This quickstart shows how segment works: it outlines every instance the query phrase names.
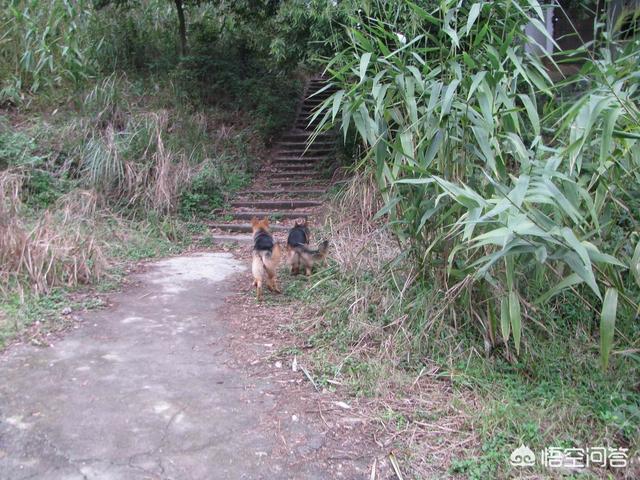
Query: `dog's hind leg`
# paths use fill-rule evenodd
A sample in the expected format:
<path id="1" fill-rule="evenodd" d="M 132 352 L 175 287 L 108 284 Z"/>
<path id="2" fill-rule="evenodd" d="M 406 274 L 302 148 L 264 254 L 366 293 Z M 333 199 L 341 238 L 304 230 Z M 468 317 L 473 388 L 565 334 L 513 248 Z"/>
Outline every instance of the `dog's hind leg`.
<path id="1" fill-rule="evenodd" d="M 293 275 L 297 275 L 299 274 L 300 262 L 300 256 L 296 253 L 295 253 L 292 258 L 292 262 L 291 263 L 292 267 L 291 274 Z"/>
<path id="2" fill-rule="evenodd" d="M 254 283 L 256 287 L 256 297 L 258 301 L 261 301 L 262 297 L 263 290 L 262 281 L 260 280 L 256 280 Z"/>
<path id="3" fill-rule="evenodd" d="M 252 266 L 252 272 L 254 279 L 253 285 L 256 287 L 256 292 L 257 300 L 260 301 L 262 297 L 263 289 L 264 272 L 264 268 L 262 260 L 260 256 L 254 252 Z"/>
<path id="4" fill-rule="evenodd" d="M 278 293 L 282 293 L 282 291 L 278 286 L 276 280 L 276 274 L 275 270 L 271 270 L 267 269 L 267 279 L 266 283 L 268 288 L 272 291 Z"/>

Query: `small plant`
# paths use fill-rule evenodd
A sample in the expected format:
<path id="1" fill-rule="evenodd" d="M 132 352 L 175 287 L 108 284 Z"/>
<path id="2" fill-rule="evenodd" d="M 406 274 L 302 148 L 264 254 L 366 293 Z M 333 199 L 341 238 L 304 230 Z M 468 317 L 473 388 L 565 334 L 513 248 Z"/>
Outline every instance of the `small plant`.
<path id="1" fill-rule="evenodd" d="M 3 117 L 0 115 L 0 169 L 5 169 L 12 166 L 29 165 L 40 165 L 42 158 L 34 154 L 35 146 L 33 139 L 25 133 L 16 131 L 9 127 Z"/>

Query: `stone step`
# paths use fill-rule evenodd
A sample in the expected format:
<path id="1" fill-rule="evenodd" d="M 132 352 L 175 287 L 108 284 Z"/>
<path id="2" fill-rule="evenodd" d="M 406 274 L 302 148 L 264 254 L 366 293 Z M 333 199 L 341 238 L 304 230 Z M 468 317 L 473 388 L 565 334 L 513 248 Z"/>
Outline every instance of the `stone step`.
<path id="1" fill-rule="evenodd" d="M 299 151 L 299 154 L 308 153 L 314 153 L 319 154 L 322 152 L 330 152 L 337 148 L 335 144 L 322 145 L 312 144 L 308 146 L 300 145 L 296 146 L 292 145 L 282 145 L 275 147 L 275 151 L 277 154 L 294 155 Z"/>
<path id="2" fill-rule="evenodd" d="M 285 162 L 281 163 L 273 164 L 272 167 L 277 171 L 288 171 L 286 172 L 295 171 L 315 171 L 319 168 L 323 167 L 325 163 L 315 162 L 310 162 L 302 163 L 300 162 L 296 163 Z"/>
<path id="3" fill-rule="evenodd" d="M 320 149 L 335 148 L 337 143 L 334 139 L 330 140 L 319 139 L 321 140 L 307 141 L 300 141 L 290 140 L 279 142 L 272 147 L 275 149 L 286 150 L 299 149 L 306 150 L 315 148 L 316 149 Z M 311 139 L 311 135 L 313 134 L 313 130 L 307 130 L 310 136 L 307 138 Z"/>
<path id="4" fill-rule="evenodd" d="M 302 128 L 308 130 L 310 126 L 316 127 L 322 120 L 322 116 L 318 116 L 318 117 L 314 119 L 310 118 L 302 118 L 298 119 L 294 125 L 297 128 Z"/>
<path id="5" fill-rule="evenodd" d="M 330 156 L 326 154 L 319 155 L 305 154 L 297 154 L 293 153 L 290 155 L 280 155 L 272 160 L 271 163 L 274 165 L 290 165 L 311 164 L 315 165 L 323 163 L 327 160 Z"/>
<path id="6" fill-rule="evenodd" d="M 323 195 L 326 193 L 326 189 L 267 189 L 263 190 L 246 191 L 239 192 L 238 196 L 268 196 L 272 197 L 293 196 L 318 195 Z"/>
<path id="7" fill-rule="evenodd" d="M 335 147 L 335 142 L 327 140 L 317 140 L 309 145 L 307 141 L 281 141 L 276 143 L 276 146 L 291 147 L 307 147 L 308 145 L 312 147 L 314 146 L 323 147 Z"/>
<path id="8" fill-rule="evenodd" d="M 304 124 L 307 125 L 311 122 L 315 124 L 319 123 L 323 118 L 323 115 L 319 115 L 315 118 L 311 115 L 307 116 L 300 116 L 296 121 L 296 125 Z"/>
<path id="9" fill-rule="evenodd" d="M 318 110 L 316 106 L 311 106 L 308 108 L 302 108 L 297 117 L 297 120 L 304 119 L 309 119 L 313 118 Z M 322 118 L 324 115 L 324 113 L 318 115 L 319 118 Z"/>
<path id="10" fill-rule="evenodd" d="M 293 179 L 309 177 L 307 178 L 313 178 L 317 176 L 321 175 L 320 170 L 293 171 L 284 171 L 280 170 L 278 171 L 274 171 L 274 175 L 272 177 L 273 180 L 277 180 L 288 179 L 293 178 Z"/>
<path id="11" fill-rule="evenodd" d="M 304 104 L 301 108 L 298 114 L 298 118 L 303 117 L 309 117 L 309 118 L 314 115 L 320 110 L 320 104 L 308 104 L 310 105 Z"/>
<path id="12" fill-rule="evenodd" d="M 303 128 L 298 127 L 294 125 L 294 126 L 291 131 L 305 135 L 306 138 L 308 138 L 315 133 L 314 130 L 310 130 Z M 335 138 L 332 134 L 331 138 Z M 324 135 L 324 132 L 321 134 Z"/>
<path id="13" fill-rule="evenodd" d="M 334 148 L 337 142 L 328 140 L 322 140 L 314 141 L 310 143 L 305 141 L 292 141 L 288 140 L 288 141 L 277 142 L 274 146 L 274 148 L 281 149 L 302 149 L 306 150 L 315 148 L 318 149 Z"/>
<path id="14" fill-rule="evenodd" d="M 301 151 L 293 150 L 282 150 L 280 151 L 274 152 L 275 157 L 272 159 L 277 160 L 283 159 L 284 160 L 290 160 L 295 159 L 307 161 L 321 161 L 327 159 L 333 152 L 333 150 L 321 150 L 309 151 L 299 150 Z"/>
<path id="15" fill-rule="evenodd" d="M 321 163 L 329 158 L 329 155 L 316 156 L 308 154 L 303 155 L 280 155 L 272 160 L 272 163 L 305 163 L 314 162 Z"/>
<path id="16" fill-rule="evenodd" d="M 293 209 L 313 207 L 322 205 L 322 201 L 318 200 L 305 200 L 294 199 L 290 200 L 251 200 L 235 201 L 231 203 L 231 206 L 235 208 L 246 208 L 269 209 Z"/>
<path id="17" fill-rule="evenodd" d="M 310 172 L 289 172 L 285 173 L 279 172 L 275 172 L 270 178 L 271 181 L 277 181 L 291 179 L 306 178 L 304 177 L 314 178 L 318 177 L 318 171 L 314 171 Z"/>
<path id="18" fill-rule="evenodd" d="M 321 103 L 326 101 L 332 97 L 333 93 L 329 93 L 323 92 L 319 94 L 310 95 L 303 100 L 302 105 L 307 105 L 312 104 Z"/>
<path id="19" fill-rule="evenodd" d="M 317 173 L 318 168 L 320 165 L 313 164 L 309 165 L 310 164 L 294 165 L 287 164 L 275 166 L 274 171 L 278 173 L 303 172 L 313 173 Z"/>
<path id="20" fill-rule="evenodd" d="M 288 162 L 291 160 L 298 160 L 298 163 L 303 162 L 322 162 L 326 160 L 331 157 L 333 152 L 304 152 L 286 151 L 277 153 L 277 157 L 272 160 L 282 160 L 288 163 L 297 163 L 295 162 Z"/>
<path id="21" fill-rule="evenodd" d="M 209 223 L 208 227 L 231 232 L 237 232 L 241 233 L 252 232 L 252 224 L 221 223 Z M 290 229 L 284 226 L 278 225 L 270 225 L 270 230 L 275 232 L 280 231 L 287 231 Z"/>
<path id="22" fill-rule="evenodd" d="M 292 179 L 289 178 L 285 179 L 271 179 L 271 185 L 275 186 L 288 187 L 293 187 L 297 186 L 304 187 L 315 186 L 319 187 L 324 186 L 326 187 L 327 178 L 318 178 L 296 179 Z"/>
<path id="23" fill-rule="evenodd" d="M 298 112 L 298 116 L 303 115 L 310 115 L 317 112 L 318 110 L 318 105 L 323 102 L 318 102 L 320 103 L 303 103 L 301 107 L 300 108 L 300 112 Z"/>
<path id="24" fill-rule="evenodd" d="M 285 219 L 305 218 L 312 215 L 312 212 L 306 211 L 245 211 L 235 212 L 226 212 L 227 215 L 239 220 L 249 220 L 255 217 L 260 218 L 266 217 L 272 220 L 280 218 Z"/>
<path id="25" fill-rule="evenodd" d="M 318 83 L 311 83 L 313 84 L 309 84 L 309 87 L 306 92 L 307 96 L 312 95 L 313 93 L 321 91 L 321 93 L 328 92 L 334 92 L 338 90 L 338 87 L 334 85 L 330 85 Z"/>
<path id="26" fill-rule="evenodd" d="M 319 109 L 315 107 L 310 107 L 312 108 L 302 108 L 297 118 L 298 121 L 303 120 L 308 121 L 312 119 L 316 114 L 319 110 Z M 318 114 L 318 118 L 322 118 L 324 115 L 324 113 Z"/>
<path id="27" fill-rule="evenodd" d="M 314 96 L 315 97 L 306 98 L 302 104 L 303 109 L 306 106 L 310 107 L 314 107 L 325 102 L 327 98 L 323 98 Z"/>
<path id="28" fill-rule="evenodd" d="M 281 138 L 284 141 L 299 141 L 306 142 L 311 136 L 311 132 L 297 130 L 299 131 L 293 131 L 283 134 Z M 331 132 L 322 133 L 316 137 L 316 141 L 335 142 L 336 136 Z"/>

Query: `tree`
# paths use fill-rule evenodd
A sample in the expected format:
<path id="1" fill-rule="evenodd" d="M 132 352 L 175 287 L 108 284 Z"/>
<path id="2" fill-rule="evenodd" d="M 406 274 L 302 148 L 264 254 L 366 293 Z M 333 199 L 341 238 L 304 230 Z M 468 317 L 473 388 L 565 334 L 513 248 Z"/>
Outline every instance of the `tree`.
<path id="1" fill-rule="evenodd" d="M 187 54 L 188 49 L 185 14 L 184 10 L 185 0 L 174 0 L 178 21 L 178 30 L 180 50 L 180 55 L 183 56 Z M 114 5 L 118 7 L 130 6 L 134 6 L 138 3 L 134 0 L 95 0 L 94 4 L 96 9 L 100 9 L 110 5 Z M 193 0 L 192 3 L 199 3 L 200 0 Z"/>
<path id="2" fill-rule="evenodd" d="M 186 31 L 186 25 L 184 13 L 184 5 L 183 0 L 174 0 L 176 8 L 178 19 L 178 27 L 180 43 L 180 55 L 185 56 L 188 50 Z"/>

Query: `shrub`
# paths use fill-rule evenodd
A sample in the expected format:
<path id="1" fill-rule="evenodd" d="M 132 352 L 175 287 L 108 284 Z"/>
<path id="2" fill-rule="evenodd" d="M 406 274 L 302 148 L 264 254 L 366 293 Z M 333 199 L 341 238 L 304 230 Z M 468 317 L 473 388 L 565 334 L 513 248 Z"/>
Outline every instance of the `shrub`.
<path id="1" fill-rule="evenodd" d="M 626 328 L 638 309 L 640 246 L 632 231 L 618 231 L 615 220 L 625 211 L 636 226 L 639 218 L 629 210 L 638 180 L 637 142 L 640 138 L 637 77 L 632 73 L 639 58 L 638 42 L 619 46 L 608 43 L 581 71 L 588 81 L 586 90 L 556 107 L 562 86 L 554 85 L 540 59 L 527 53 L 524 26 L 531 21 L 544 31 L 541 6 L 535 1 L 459 2 L 447 1 L 431 5 L 376 3 L 351 20 L 348 34 L 352 44 L 329 65 L 335 82 L 342 87 L 324 106 L 324 121 L 339 119 L 346 135 L 352 125 L 365 148 L 386 205 L 378 214 L 387 216 L 395 233 L 409 248 L 422 277 L 442 290 L 446 305 L 457 304 L 491 347 L 502 345 L 519 353 L 524 331 L 536 317 L 540 305 L 558 301 L 555 297 L 568 288 L 594 312 L 600 311 L 601 359 L 606 368 L 612 344 L 614 325 Z M 533 279 L 550 287 L 540 296 L 530 286 Z M 441 320 L 450 309 L 444 305 L 428 324 Z"/>
<path id="2" fill-rule="evenodd" d="M 91 192 L 78 191 L 60 198 L 52 208 L 44 211 L 40 218 L 32 222 L 23 214 L 24 207 L 21 200 L 24 176 L 20 171 L 11 171 L 0 172 L 0 237 L 0 276 L 2 289 L 11 286 L 30 289 L 37 293 L 45 293 L 55 286 L 73 286 L 94 281 L 102 274 L 105 264 L 102 251 L 91 231 L 91 218 L 94 212 L 96 201 L 95 195 Z"/>

